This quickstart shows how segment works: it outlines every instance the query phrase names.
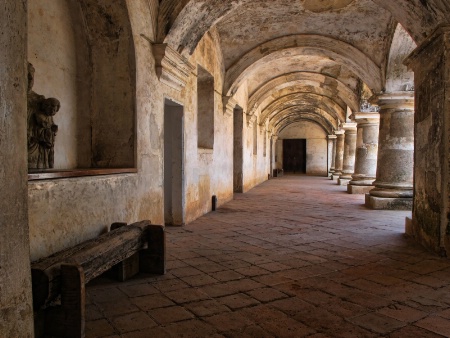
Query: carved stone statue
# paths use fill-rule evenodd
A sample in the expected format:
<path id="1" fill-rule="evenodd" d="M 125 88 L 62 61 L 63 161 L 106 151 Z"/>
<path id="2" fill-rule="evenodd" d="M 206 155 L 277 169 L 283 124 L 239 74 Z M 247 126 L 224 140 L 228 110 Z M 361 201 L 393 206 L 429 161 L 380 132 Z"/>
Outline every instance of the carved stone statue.
<path id="1" fill-rule="evenodd" d="M 28 169 L 46 169 L 54 167 L 54 147 L 55 137 L 59 127 L 53 122 L 53 117 L 60 108 L 60 101 L 52 97 L 47 99 L 43 96 L 35 93 L 32 89 L 34 81 L 34 68 L 29 62 L 28 67 L 28 128 L 27 132 L 28 142 Z"/>

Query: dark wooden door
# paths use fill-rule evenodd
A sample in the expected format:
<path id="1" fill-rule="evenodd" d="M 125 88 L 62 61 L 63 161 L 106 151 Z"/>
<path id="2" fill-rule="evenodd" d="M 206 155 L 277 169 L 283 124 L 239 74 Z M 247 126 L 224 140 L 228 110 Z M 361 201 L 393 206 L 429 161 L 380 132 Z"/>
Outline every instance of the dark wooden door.
<path id="1" fill-rule="evenodd" d="M 306 139 L 284 139 L 283 142 L 283 168 L 285 172 L 302 173 L 306 173 Z"/>

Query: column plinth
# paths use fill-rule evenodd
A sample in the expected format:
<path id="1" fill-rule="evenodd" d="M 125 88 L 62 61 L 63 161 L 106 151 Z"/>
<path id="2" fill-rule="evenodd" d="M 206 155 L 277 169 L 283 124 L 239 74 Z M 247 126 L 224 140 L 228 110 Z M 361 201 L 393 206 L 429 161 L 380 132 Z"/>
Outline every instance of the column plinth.
<path id="1" fill-rule="evenodd" d="M 352 179 L 347 187 L 347 192 L 353 194 L 362 194 L 367 193 L 374 188 L 373 183 L 376 179 L 376 175 L 378 152 L 378 146 L 379 128 L 380 114 L 372 112 L 370 113 L 358 113 L 354 114 L 355 120 L 357 124 L 357 139 L 354 174 L 352 175 Z"/>
<path id="2" fill-rule="evenodd" d="M 345 123 L 342 127 L 345 132 L 344 143 L 343 166 L 342 174 L 340 176 L 338 182 L 339 185 L 347 185 L 350 181 L 354 172 L 355 156 L 356 148 L 357 132 L 356 123 Z"/>
<path id="3" fill-rule="evenodd" d="M 339 178 L 339 177 L 342 173 L 343 166 L 344 144 L 344 130 L 337 130 L 336 132 L 335 130 L 336 140 L 335 162 L 335 169 L 332 175 L 332 179 L 334 180 Z"/>
<path id="4" fill-rule="evenodd" d="M 372 183 L 375 187 L 366 196 L 366 206 L 373 209 L 412 210 L 413 184 L 414 132 L 414 97 L 412 92 L 398 92 L 385 94 L 378 97 L 378 104 L 380 107 L 380 123 L 376 180 Z"/>

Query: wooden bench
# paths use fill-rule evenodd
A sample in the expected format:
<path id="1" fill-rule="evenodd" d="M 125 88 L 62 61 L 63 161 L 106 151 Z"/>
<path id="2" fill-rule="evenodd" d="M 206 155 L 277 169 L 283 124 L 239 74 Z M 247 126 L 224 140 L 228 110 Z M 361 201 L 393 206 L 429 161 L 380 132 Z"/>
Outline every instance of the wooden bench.
<path id="1" fill-rule="evenodd" d="M 165 274 L 165 236 L 164 227 L 159 225 L 153 225 L 148 221 L 142 221 L 130 225 L 122 226 L 98 237 L 52 255 L 32 263 L 33 300 L 36 317 L 36 336 L 41 333 L 45 336 L 60 337 L 84 337 L 85 327 L 85 284 L 113 267 L 119 274 L 119 279 L 124 280 L 139 272 L 158 274 Z M 61 305 L 51 306 L 51 305 L 61 294 Z M 132 268 L 137 265 L 136 269 Z"/>

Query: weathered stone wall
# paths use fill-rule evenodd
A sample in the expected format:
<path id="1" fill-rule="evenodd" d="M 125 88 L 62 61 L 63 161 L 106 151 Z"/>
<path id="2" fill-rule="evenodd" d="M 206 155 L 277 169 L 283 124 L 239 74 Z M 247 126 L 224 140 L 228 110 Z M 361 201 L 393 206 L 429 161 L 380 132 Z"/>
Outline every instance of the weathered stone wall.
<path id="1" fill-rule="evenodd" d="M 55 116 L 55 122 L 59 127 L 55 148 L 55 169 L 66 169 L 94 167 L 133 167 L 135 158 L 135 59 L 128 14 L 125 1 L 91 0 L 76 1 L 72 0 L 53 1 L 49 0 L 30 0 L 28 15 L 29 25 L 28 53 L 30 62 L 36 67 L 34 91 L 47 97 L 55 97 L 61 101 L 61 109 Z"/>
<path id="2" fill-rule="evenodd" d="M 323 129 L 316 124 L 306 121 L 294 123 L 282 131 L 279 136 L 280 139 L 306 139 L 307 154 L 306 165 L 306 173 L 312 175 L 327 175 L 328 170 L 327 167 L 327 135 Z M 277 157 L 279 161 L 283 158 L 282 153 L 278 152 Z"/>
<path id="3" fill-rule="evenodd" d="M 444 250 L 449 254 L 450 250 L 449 198 L 450 184 L 449 171 L 450 173 L 449 150 L 450 124 L 450 62 L 448 54 L 450 50 L 450 30 L 446 28 L 438 31 L 412 54 L 408 61 L 409 66 L 415 71 L 415 93 L 416 97 L 415 126 L 414 190 L 413 221 L 413 229 L 408 230 L 424 245 L 438 252 Z"/>
<path id="4" fill-rule="evenodd" d="M 81 12 L 80 6 L 71 0 L 54 1 L 50 0 L 28 0 L 28 59 L 34 66 L 36 70 L 35 75 L 34 91 L 46 97 L 54 97 L 61 101 L 61 110 L 55 115 L 54 120 L 59 129 L 55 145 L 55 169 L 65 169 L 90 166 L 90 107 L 89 103 L 91 86 L 90 81 L 88 44 Z"/>
<path id="5" fill-rule="evenodd" d="M 163 190 L 162 186 L 163 168 L 162 160 L 163 110 L 164 97 L 160 84 L 155 75 L 154 59 L 149 41 L 154 39 L 154 30 L 151 19 L 157 19 L 150 14 L 154 12 L 146 0 L 129 0 L 127 4 L 132 29 L 137 71 L 139 75 L 136 79 L 136 92 L 137 164 L 138 174 L 87 177 L 29 182 L 29 215 L 31 256 L 33 260 L 96 236 L 103 231 L 111 222 L 118 221 L 131 222 L 149 218 L 154 224 L 163 224 Z"/>
<path id="6" fill-rule="evenodd" d="M 4 0 L 0 6 L 0 21 L 1 25 L 0 44 L 0 103 L 0 160 L 2 164 L 0 168 L 0 190 L 2 194 L 0 201 L 0 227 L 1 231 L 0 242 L 0 337 L 33 337 L 33 321 L 31 291 L 31 281 L 27 216 L 27 177 L 26 130 L 27 108 L 26 94 L 27 90 L 26 43 L 26 1 Z"/>

